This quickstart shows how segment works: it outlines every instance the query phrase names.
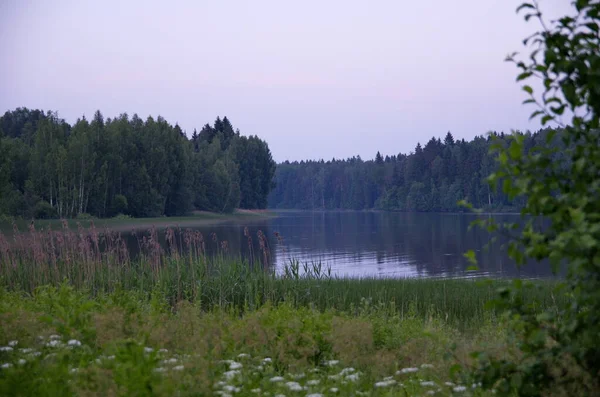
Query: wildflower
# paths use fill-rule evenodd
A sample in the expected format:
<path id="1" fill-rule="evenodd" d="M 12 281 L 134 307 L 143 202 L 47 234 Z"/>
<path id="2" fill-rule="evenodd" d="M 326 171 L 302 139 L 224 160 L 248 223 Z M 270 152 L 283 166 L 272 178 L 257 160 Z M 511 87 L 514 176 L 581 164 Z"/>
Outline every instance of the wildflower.
<path id="1" fill-rule="evenodd" d="M 4 369 L 8 369 L 8 368 L 12 367 L 12 364 L 10 363 L 5 363 L 1 365 L 0 368 Z"/>
<path id="2" fill-rule="evenodd" d="M 328 379 L 333 380 L 338 380 L 340 379 L 340 375 L 339 374 L 337 375 L 330 375 L 329 374 Z"/>
<path id="3" fill-rule="evenodd" d="M 300 373 L 296 374 L 290 374 L 290 377 L 294 379 L 301 379 L 305 377 L 305 374 L 303 373 Z"/>
<path id="4" fill-rule="evenodd" d="M 436 386 L 435 382 L 431 381 L 422 381 L 420 382 L 421 386 L 426 387 L 432 387 Z"/>
<path id="5" fill-rule="evenodd" d="M 27 354 L 33 351 L 33 349 L 31 348 L 23 348 L 19 349 L 20 352 L 24 354 Z"/>
<path id="6" fill-rule="evenodd" d="M 339 390 L 338 388 L 334 387 L 330 388 L 329 391 L 333 393 L 337 393 Z"/>
<path id="7" fill-rule="evenodd" d="M 477 387 L 481 387 L 482 385 L 482 383 L 480 382 L 478 383 L 473 383 L 472 385 L 472 389 L 476 389 Z"/>
<path id="8" fill-rule="evenodd" d="M 340 373 L 338 374 L 342 376 L 355 372 L 355 369 L 351 367 L 346 368 L 342 369 Z"/>
<path id="9" fill-rule="evenodd" d="M 238 358 L 250 358 L 250 355 L 245 353 L 242 353 L 238 355 Z"/>
<path id="10" fill-rule="evenodd" d="M 262 362 L 265 363 L 271 363 L 272 361 L 273 360 L 269 357 L 267 357 L 263 359 Z"/>
<path id="11" fill-rule="evenodd" d="M 67 342 L 67 344 L 68 346 L 75 347 L 81 346 L 81 342 L 80 341 L 75 339 L 72 339 Z"/>
<path id="12" fill-rule="evenodd" d="M 347 375 L 345 379 L 349 381 L 353 381 L 353 382 L 357 381 L 359 377 L 359 373 L 355 373 L 353 374 Z"/>
<path id="13" fill-rule="evenodd" d="M 314 386 L 315 386 L 320 384 L 320 380 L 318 379 L 315 379 L 307 381 L 307 385 Z"/>
<path id="14" fill-rule="evenodd" d="M 172 358 L 170 359 L 166 359 L 162 361 L 164 365 L 165 364 L 173 364 L 177 363 L 178 360 L 176 358 Z"/>
<path id="15" fill-rule="evenodd" d="M 377 388 L 382 388 L 394 385 L 397 382 L 394 380 L 386 380 L 378 382 L 377 382 L 373 385 Z"/>
<path id="16" fill-rule="evenodd" d="M 251 392 L 254 393 L 260 393 L 261 391 L 261 389 L 259 388 L 254 388 L 256 389 L 252 389 Z"/>
<path id="17" fill-rule="evenodd" d="M 273 397 L 287 397 L 283 394 L 278 394 Z"/>
<path id="18" fill-rule="evenodd" d="M 228 392 L 236 393 L 240 391 L 240 388 L 230 385 L 227 385 L 223 386 L 223 389 Z"/>
<path id="19" fill-rule="evenodd" d="M 168 350 L 164 348 L 162 348 L 157 351 L 160 353 L 168 353 Z"/>
<path id="20" fill-rule="evenodd" d="M 319 393 L 315 393 L 311 394 L 309 394 L 305 397 L 323 397 L 323 395 Z"/>
<path id="21" fill-rule="evenodd" d="M 242 364 L 234 361 L 230 363 L 229 368 L 230 370 L 234 370 L 242 368 Z"/>
<path id="22" fill-rule="evenodd" d="M 51 340 L 60 340 L 61 338 L 61 336 L 60 335 L 52 334 L 54 335 L 50 335 L 49 338 Z"/>
<path id="23" fill-rule="evenodd" d="M 421 367 L 423 369 L 431 369 L 435 367 L 431 364 L 422 364 Z"/>
<path id="24" fill-rule="evenodd" d="M 318 368 L 312 368 L 311 370 L 310 368 L 308 372 L 312 373 L 316 373 L 320 371 L 319 370 Z"/>
<path id="25" fill-rule="evenodd" d="M 431 395 L 435 395 L 436 391 L 430 390 L 425 394 Z"/>
<path id="26" fill-rule="evenodd" d="M 420 369 L 412 367 L 408 367 L 410 368 L 404 368 L 396 372 L 396 374 L 404 374 L 417 372 Z"/>
<path id="27" fill-rule="evenodd" d="M 5 352 L 11 352 L 13 351 L 13 347 L 7 346 L 2 346 L 4 347 L 0 347 L 0 351 Z"/>
<path id="28" fill-rule="evenodd" d="M 232 397 L 232 395 L 223 391 L 217 391 L 213 394 L 221 395 L 221 397 Z"/>
<path id="29" fill-rule="evenodd" d="M 8 342 L 8 346 L 13 347 L 15 347 L 18 343 L 18 341 L 17 340 L 13 340 Z"/>
<path id="30" fill-rule="evenodd" d="M 303 390 L 302 386 L 298 383 L 296 382 L 286 382 L 286 386 L 292 391 L 301 391 Z"/>
<path id="31" fill-rule="evenodd" d="M 154 351 L 154 349 L 150 347 L 144 347 L 144 352 L 146 353 L 150 353 Z"/>
<path id="32" fill-rule="evenodd" d="M 68 371 L 71 373 L 76 373 L 80 370 L 77 368 L 72 368 Z"/>
<path id="33" fill-rule="evenodd" d="M 24 359 L 19 359 L 18 362 L 19 365 L 23 365 L 26 364 L 27 361 Z"/>
<path id="34" fill-rule="evenodd" d="M 238 370 L 229 370 L 231 371 L 227 371 L 223 374 L 226 379 L 230 380 L 234 378 L 236 376 L 240 374 L 240 371 Z"/>
<path id="35" fill-rule="evenodd" d="M 179 365 L 172 368 L 175 371 L 181 371 L 185 368 L 184 367 L 183 365 Z"/>
<path id="36" fill-rule="evenodd" d="M 457 386 L 453 388 L 453 391 L 456 392 L 464 392 L 468 389 L 464 386 Z"/>
<path id="37" fill-rule="evenodd" d="M 270 379 L 270 382 L 280 382 L 284 381 L 284 378 L 280 376 L 275 376 Z"/>
<path id="38" fill-rule="evenodd" d="M 37 357 L 41 356 L 41 352 L 37 351 L 34 352 L 33 353 L 32 351 L 31 356 L 36 357 Z"/>
<path id="39" fill-rule="evenodd" d="M 264 369 L 263 365 L 259 365 L 255 367 L 257 368 L 256 369 L 259 371 L 263 371 Z"/>
<path id="40" fill-rule="evenodd" d="M 447 386 L 451 387 L 455 386 L 455 384 L 451 382 L 445 382 L 444 384 Z"/>
<path id="41" fill-rule="evenodd" d="M 51 339 L 46 345 L 46 346 L 51 347 L 58 347 L 62 346 L 62 342 L 60 340 L 56 339 Z"/>
<path id="42" fill-rule="evenodd" d="M 166 369 L 162 367 L 158 367 L 154 369 L 154 372 L 159 372 L 157 373 L 165 372 L 166 370 Z"/>
<path id="43" fill-rule="evenodd" d="M 111 356 L 107 356 L 106 359 L 110 360 L 114 360 L 115 359 L 115 355 L 109 355 Z"/>
<path id="44" fill-rule="evenodd" d="M 339 364 L 339 360 L 328 360 L 330 361 L 326 361 L 325 364 L 327 366 L 334 366 L 338 364 Z"/>

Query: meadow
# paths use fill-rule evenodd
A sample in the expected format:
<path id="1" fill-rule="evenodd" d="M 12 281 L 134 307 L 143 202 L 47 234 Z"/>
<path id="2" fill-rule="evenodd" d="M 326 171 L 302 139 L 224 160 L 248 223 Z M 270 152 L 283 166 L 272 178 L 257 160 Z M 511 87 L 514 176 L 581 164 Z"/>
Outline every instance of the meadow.
<path id="1" fill-rule="evenodd" d="M 273 272 L 266 236 L 246 234 L 249 246 L 256 251 L 250 260 L 229 255 L 226 241 L 190 230 L 166 229 L 167 248 L 160 247 L 155 228 L 138 236 L 139 254 L 132 258 L 118 231 L 79 227 L 73 230 L 66 222 L 59 230 L 37 230 L 33 224 L 27 232 L 14 231 L 11 236 L 0 235 L 0 395 L 289 395 L 483 395 L 476 380 L 462 370 L 474 364 L 470 352 L 483 349 L 489 354 L 507 357 L 516 353 L 504 317 L 485 306 L 509 280 L 361 279 L 336 278 L 318 264 L 302 264 L 292 260 L 280 275 Z M 566 297 L 555 291 L 554 282 L 538 281 L 523 295 L 526 302 L 541 313 Z M 219 246 L 218 255 L 206 255 L 208 243 Z"/>

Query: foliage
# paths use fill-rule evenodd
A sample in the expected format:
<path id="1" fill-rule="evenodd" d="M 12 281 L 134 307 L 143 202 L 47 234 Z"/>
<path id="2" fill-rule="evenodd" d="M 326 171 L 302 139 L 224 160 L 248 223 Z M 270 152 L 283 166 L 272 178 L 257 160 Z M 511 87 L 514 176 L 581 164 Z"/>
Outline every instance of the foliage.
<path id="1" fill-rule="evenodd" d="M 511 198 L 500 189 L 488 185 L 486 178 L 495 168 L 495 154 L 490 152 L 490 147 L 496 142 L 507 144 L 508 138 L 504 133 L 493 133 L 486 137 L 478 136 L 471 141 L 456 140 L 449 131 L 443 141 L 438 138 L 431 138 L 423 148 L 419 143 L 413 153 L 388 156 L 376 155 L 374 160 L 363 161 L 360 157 L 353 157 L 345 160 L 286 162 L 278 164 L 276 172 L 276 186 L 269 196 L 269 207 L 291 209 L 377 209 L 403 211 L 438 212 L 443 211 L 454 212 L 465 210 L 457 204 L 461 200 L 467 200 L 478 207 L 496 211 L 519 209 L 524 201 L 519 197 Z M 546 129 L 523 135 L 523 145 L 528 148 L 545 146 L 548 135 L 556 134 L 557 130 Z"/>
<path id="2" fill-rule="evenodd" d="M 286 302 L 294 307 L 310 307 L 321 310 L 333 309 L 355 313 L 363 311 L 365 298 L 375 306 L 393 304 L 395 310 L 403 316 L 410 312 L 420 316 L 437 315 L 444 317 L 447 323 L 462 329 L 476 327 L 495 318 L 495 314 L 484 311 L 484 303 L 492 298 L 496 289 L 507 286 L 506 281 L 498 280 L 486 285 L 472 280 L 354 279 L 333 277 L 328 269 L 319 263 L 303 264 L 293 260 L 278 275 L 268 262 L 271 256 L 261 239 L 266 238 L 260 232 L 257 238 L 259 247 L 249 246 L 248 251 L 255 253 L 256 258 L 241 259 L 227 254 L 227 243 L 214 237 L 205 239 L 201 232 L 168 228 L 165 233 L 168 246 L 164 249 L 158 242 L 158 232 L 152 228 L 149 233 L 135 232 L 138 242 L 131 252 L 120 234 L 108 230 L 100 231 L 92 225 L 88 230 L 80 226 L 76 231 L 70 230 L 65 221 L 61 230 L 37 231 L 32 224 L 24 234 L 18 231 L 10 239 L 0 232 L 0 285 L 12 291 L 22 291 L 31 294 L 46 286 L 60 287 L 66 279 L 78 291 L 87 291 L 93 296 L 122 290 L 133 291 L 146 296 L 159 294 L 174 308 L 184 299 L 206 310 L 217 307 L 239 311 L 254 310 L 268 303 L 279 304 Z M 563 301 L 564 297 L 559 294 L 552 296 L 553 282 L 538 281 L 540 289 L 531 291 L 523 296 L 524 301 L 533 305 L 536 314 Z M 219 249 L 213 254 L 206 253 L 210 243 Z"/>
<path id="3" fill-rule="evenodd" d="M 507 196 L 524 198 L 523 221 L 521 225 L 485 223 L 489 230 L 512 235 L 512 241 L 508 249 L 511 256 L 520 265 L 527 259 L 549 260 L 556 272 L 561 266 L 567 266 L 567 277 L 561 288 L 571 297 L 556 309 L 536 314 L 521 298 L 527 283 L 517 282 L 513 288 L 503 289 L 498 303 L 506 312 L 512 334 L 520 351 L 519 358 L 499 359 L 479 354 L 480 364 L 475 374 L 486 388 L 494 388 L 503 395 L 537 395 L 559 391 L 572 395 L 593 395 L 598 392 L 600 375 L 600 249 L 600 98 L 600 3 L 596 1 L 578 0 L 573 3 L 573 13 L 547 25 L 537 2 L 522 4 L 518 10 L 526 12 L 525 19 L 539 20 L 542 30 L 526 39 L 523 44 L 532 46 L 532 54 L 526 60 L 516 60 L 516 54 L 508 57 L 521 71 L 516 81 L 525 81 L 537 78 L 541 79 L 541 95 L 530 85 L 523 85 L 523 90 L 531 97 L 524 102 L 537 105 L 532 118 L 540 117 L 542 125 L 553 121 L 564 127 L 546 137 L 548 144 L 531 150 L 525 147 L 523 135 L 517 134 L 509 138 L 509 145 L 495 145 L 500 168 L 490 176 L 490 183 L 501 184 Z M 553 141 L 560 141 L 564 148 L 559 155 Z M 548 226 L 535 221 L 540 217 L 549 221 Z M 569 117 L 571 122 L 563 126 L 562 117 Z"/>
<path id="4" fill-rule="evenodd" d="M 451 395 L 456 385 L 447 382 L 448 367 L 454 362 L 445 360 L 442 353 L 452 341 L 458 345 L 457 354 L 463 354 L 472 343 L 501 350 L 505 345 L 503 328 L 496 326 L 479 327 L 475 339 L 450 327 L 437 314 L 396 313 L 390 305 L 372 305 L 365 301 L 356 313 L 295 307 L 287 303 L 265 305 L 242 313 L 223 307 L 201 312 L 196 306 L 182 301 L 170 310 L 156 310 L 163 298 L 159 292 L 148 296 L 139 292 L 123 290 L 91 297 L 65 284 L 55 287 L 44 287 L 25 297 L 22 293 L 0 290 L 0 394 L 52 396 L 83 395 L 278 395 L 360 395 L 364 393 L 373 396 L 406 395 L 425 395 L 429 390 L 441 395 Z M 477 386 L 461 386 L 480 394 Z"/>
<path id="5" fill-rule="evenodd" d="M 267 143 L 254 136 L 246 137 L 234 132 L 230 120 L 217 118 L 215 127 L 207 126 L 189 140 L 178 125 L 173 126 L 161 117 L 142 120 L 136 115 L 131 118 L 126 114 L 107 120 L 98 110 L 90 122 L 84 117 L 71 126 L 54 113 L 19 108 L 0 117 L 0 214 L 24 217 L 47 217 L 74 218 L 83 213 L 102 218 L 123 214 L 135 217 L 176 216 L 188 213 L 194 209 L 222 212 L 230 212 L 237 208 L 265 208 L 268 194 L 272 187 L 274 165 Z"/>

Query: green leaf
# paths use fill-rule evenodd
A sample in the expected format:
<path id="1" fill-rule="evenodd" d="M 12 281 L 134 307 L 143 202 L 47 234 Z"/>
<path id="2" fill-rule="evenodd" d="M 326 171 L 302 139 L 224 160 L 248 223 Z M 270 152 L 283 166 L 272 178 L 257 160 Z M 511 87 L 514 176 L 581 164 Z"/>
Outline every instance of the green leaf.
<path id="1" fill-rule="evenodd" d="M 524 91 L 530 94 L 533 94 L 533 89 L 528 85 L 526 85 L 522 87 L 523 91 Z"/>
<path id="2" fill-rule="evenodd" d="M 522 145 L 517 141 L 519 140 L 513 140 L 509 148 L 509 154 L 511 158 L 516 160 L 520 158 L 522 153 Z"/>
<path id="3" fill-rule="evenodd" d="M 520 74 L 517 77 L 516 81 L 521 81 L 530 77 L 533 73 L 531 72 L 524 72 Z"/>
<path id="4" fill-rule="evenodd" d="M 543 125 L 547 124 L 547 122 L 551 121 L 555 118 L 553 116 L 549 115 L 545 115 L 541 120 L 541 124 Z"/>
<path id="5" fill-rule="evenodd" d="M 477 263 L 477 261 L 475 253 L 473 250 L 468 250 L 468 251 L 463 254 L 463 255 L 468 261 L 474 265 L 478 264 Z"/>
<path id="6" fill-rule="evenodd" d="M 529 120 L 531 120 L 535 118 L 535 117 L 539 115 L 544 114 L 544 111 L 540 110 L 537 110 L 535 111 L 530 115 Z"/>
<path id="7" fill-rule="evenodd" d="M 523 3 L 516 9 L 516 13 L 519 13 L 521 10 L 526 9 L 535 9 L 535 8 L 532 4 L 528 3 Z"/>

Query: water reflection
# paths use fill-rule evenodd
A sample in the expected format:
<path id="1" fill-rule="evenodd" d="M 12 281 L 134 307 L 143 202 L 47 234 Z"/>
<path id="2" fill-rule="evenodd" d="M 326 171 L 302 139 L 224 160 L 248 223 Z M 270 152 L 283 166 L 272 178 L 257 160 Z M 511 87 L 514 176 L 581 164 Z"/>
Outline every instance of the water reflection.
<path id="1" fill-rule="evenodd" d="M 477 228 L 469 229 L 470 222 L 475 219 L 473 215 L 463 214 L 395 213 L 363 212 L 281 212 L 277 218 L 246 221 L 242 223 L 226 223 L 195 228 L 204 234 L 206 241 L 206 249 L 209 254 L 219 252 L 219 241 L 227 241 L 229 253 L 240 254 L 247 258 L 259 252 L 257 235 L 260 230 L 266 235 L 274 266 L 279 273 L 290 259 L 297 259 L 303 262 L 320 262 L 325 266 L 330 266 L 334 274 L 341 276 L 364 277 L 468 277 L 479 276 L 508 277 L 553 277 L 550 268 L 546 263 L 530 263 L 519 270 L 508 257 L 502 238 L 485 250 L 490 240 L 489 234 Z M 466 272 L 468 264 L 462 254 L 469 249 L 475 250 L 479 261 L 479 270 L 475 272 Z M 494 215 L 501 222 L 518 220 L 515 215 Z M 134 250 L 137 243 L 131 235 L 128 244 Z M 244 233 L 245 227 L 252 238 L 251 245 Z M 217 240 L 208 237 L 214 232 Z M 281 239 L 276 237 L 275 232 L 280 233 Z"/>

